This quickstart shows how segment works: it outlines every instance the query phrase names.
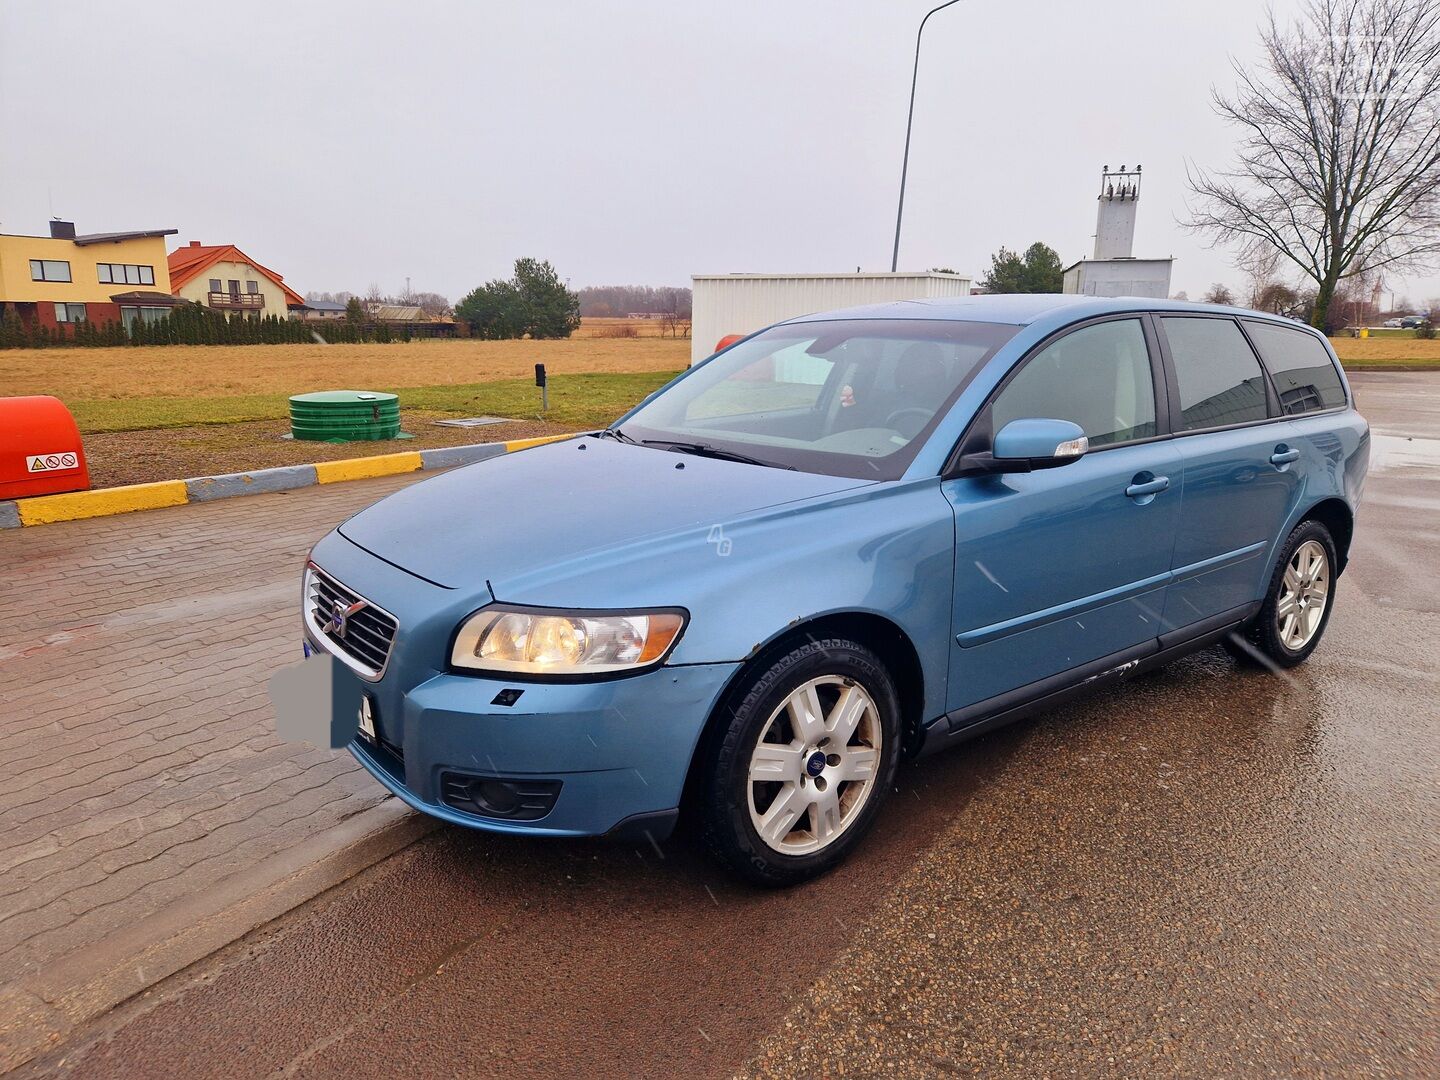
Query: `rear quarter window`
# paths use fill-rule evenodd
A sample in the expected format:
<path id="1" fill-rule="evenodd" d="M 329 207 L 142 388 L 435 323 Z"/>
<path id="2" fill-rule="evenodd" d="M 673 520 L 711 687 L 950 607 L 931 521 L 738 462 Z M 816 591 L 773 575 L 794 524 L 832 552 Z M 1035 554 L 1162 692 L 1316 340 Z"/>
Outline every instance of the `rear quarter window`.
<path id="1" fill-rule="evenodd" d="M 1311 334 L 1277 325 L 1246 320 L 1246 326 L 1276 387 L 1283 412 L 1289 416 L 1344 406 L 1346 398 L 1340 376 L 1325 346 Z"/>

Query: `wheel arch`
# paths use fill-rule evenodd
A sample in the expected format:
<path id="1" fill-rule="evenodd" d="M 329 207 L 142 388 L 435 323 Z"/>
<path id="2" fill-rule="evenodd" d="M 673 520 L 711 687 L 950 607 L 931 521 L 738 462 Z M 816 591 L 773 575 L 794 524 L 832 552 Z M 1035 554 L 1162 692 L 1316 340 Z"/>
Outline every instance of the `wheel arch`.
<path id="1" fill-rule="evenodd" d="M 1336 577 L 1343 572 L 1348 561 L 1348 554 L 1354 531 L 1354 515 L 1352 509 L 1344 500 L 1337 497 L 1330 497 L 1319 502 L 1307 509 L 1299 518 L 1299 522 L 1314 520 L 1326 526 L 1335 544 L 1338 563 Z"/>
<path id="2" fill-rule="evenodd" d="M 923 731 L 924 693 L 924 672 L 918 652 L 908 634 L 891 619 L 873 612 L 847 611 L 824 614 L 792 624 L 756 647 L 730 678 L 707 718 L 691 757 L 681 805 L 691 802 L 701 763 L 708 754 L 711 743 L 724 728 L 724 720 L 751 674 L 802 641 L 827 637 L 845 637 L 874 651 L 890 672 L 900 704 L 904 749 L 907 755 L 916 750 Z"/>

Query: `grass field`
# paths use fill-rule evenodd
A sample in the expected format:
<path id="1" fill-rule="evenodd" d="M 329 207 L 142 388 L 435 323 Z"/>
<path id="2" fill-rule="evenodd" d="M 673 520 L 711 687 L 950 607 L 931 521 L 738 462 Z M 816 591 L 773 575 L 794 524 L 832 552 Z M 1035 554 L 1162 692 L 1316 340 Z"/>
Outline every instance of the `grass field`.
<path id="1" fill-rule="evenodd" d="M 0 397 L 41 393 L 64 399 L 85 436 L 93 483 L 100 486 L 201 475 L 462 443 L 512 439 L 604 426 L 689 364 L 689 341 L 653 337 L 563 341 L 425 341 L 387 345 L 306 345 L 0 350 Z M 286 440 L 289 395 L 316 390 L 349 388 L 397 392 L 401 397 L 402 428 L 413 439 L 334 445 Z M 511 424 L 471 429 L 438 428 L 435 419 L 484 414 L 514 418 Z M 549 377 L 549 409 L 542 418 L 534 364 L 545 363 Z"/>
<path id="2" fill-rule="evenodd" d="M 625 338 L 632 335 L 638 338 L 659 338 L 663 336 L 670 340 L 674 340 L 664 328 L 659 320 L 633 320 L 626 318 L 588 317 L 581 320 L 581 325 L 574 336 L 581 339 Z"/>
<path id="3" fill-rule="evenodd" d="M 689 342 L 669 339 L 644 338 L 542 341 L 429 340 L 400 344 L 233 346 L 146 346 L 130 348 L 15 350 L 0 351 L 0 396 L 46 392 L 68 400 L 104 398 L 208 397 L 298 393 L 332 388 L 386 388 L 464 384 L 532 376 L 535 363 L 545 363 L 550 374 L 677 370 L 689 363 Z"/>
<path id="4" fill-rule="evenodd" d="M 288 417 L 287 393 L 203 397 L 81 398 L 66 401 L 83 433 L 163 429 Z M 417 409 L 441 416 L 495 415 L 528 419 L 540 419 L 540 392 L 531 378 L 464 383 L 411 386 L 375 379 L 344 383 L 344 387 L 399 393 L 402 410 Z M 589 373 L 551 376 L 549 380 L 549 409 L 543 418 L 549 422 L 579 427 L 604 425 L 674 376 L 674 371 L 630 373 Z"/>
<path id="5" fill-rule="evenodd" d="M 1396 335 L 1405 334 L 1409 337 L 1374 337 L 1362 339 L 1344 337 L 1332 339 L 1332 344 L 1347 369 L 1378 369 L 1407 365 L 1440 368 L 1440 339 L 1422 340 L 1415 338 L 1412 331 L 1394 331 Z"/>
<path id="6" fill-rule="evenodd" d="M 101 349 L 6 350 L 0 353 L 0 395 L 53 394 L 66 402 L 85 433 L 248 421 L 286 416 L 288 395 L 323 389 L 366 389 L 401 393 L 401 406 L 459 414 L 478 411 L 532 417 L 539 411 L 539 392 L 533 385 L 533 365 L 545 362 L 550 379 L 551 418 L 562 423 L 594 423 L 593 417 L 613 417 L 688 364 L 689 342 L 643 338 L 554 341 L 428 341 L 389 345 L 171 346 Z"/>

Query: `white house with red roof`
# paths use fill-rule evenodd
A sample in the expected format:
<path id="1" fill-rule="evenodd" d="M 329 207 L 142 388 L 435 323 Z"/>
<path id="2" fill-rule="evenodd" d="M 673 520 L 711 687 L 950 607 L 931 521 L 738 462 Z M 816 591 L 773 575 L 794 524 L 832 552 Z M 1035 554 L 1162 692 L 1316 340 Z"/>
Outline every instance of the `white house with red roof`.
<path id="1" fill-rule="evenodd" d="M 302 314 L 306 307 L 304 299 L 286 284 L 282 276 L 256 262 L 233 245 L 204 245 L 196 240 L 168 255 L 168 266 L 171 290 L 174 294 L 219 311 L 285 317 Z"/>

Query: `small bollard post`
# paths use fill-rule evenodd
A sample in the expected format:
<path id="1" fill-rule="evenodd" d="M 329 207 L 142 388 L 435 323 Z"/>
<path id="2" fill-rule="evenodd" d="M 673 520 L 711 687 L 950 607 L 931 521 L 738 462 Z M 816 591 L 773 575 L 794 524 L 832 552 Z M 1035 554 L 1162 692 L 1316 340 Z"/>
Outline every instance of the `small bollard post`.
<path id="1" fill-rule="evenodd" d="M 544 363 L 537 363 L 535 366 L 535 382 L 542 392 L 542 415 L 548 411 L 548 389 L 546 372 Z"/>

